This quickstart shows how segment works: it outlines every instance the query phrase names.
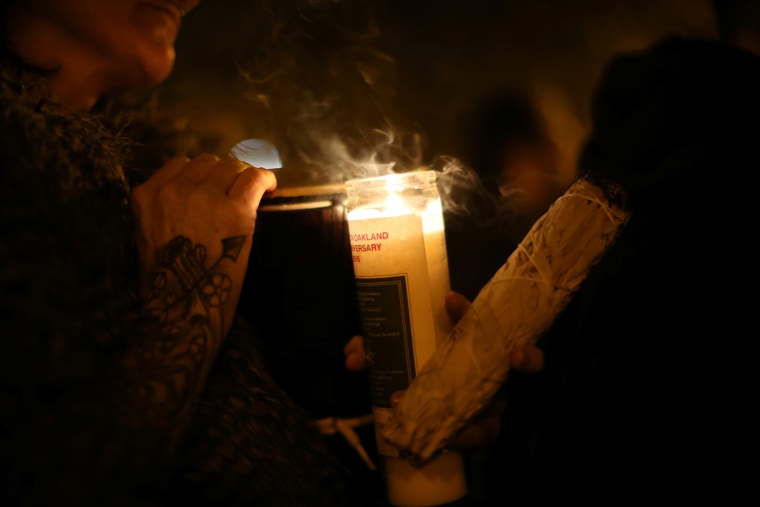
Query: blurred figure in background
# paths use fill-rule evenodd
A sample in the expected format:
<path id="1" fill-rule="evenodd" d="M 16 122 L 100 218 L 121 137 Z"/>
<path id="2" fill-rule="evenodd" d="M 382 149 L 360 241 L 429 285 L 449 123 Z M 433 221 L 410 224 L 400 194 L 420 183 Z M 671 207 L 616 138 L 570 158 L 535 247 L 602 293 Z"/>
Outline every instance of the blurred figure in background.
<path id="1" fill-rule="evenodd" d="M 472 300 L 483 286 L 504 263 L 535 221 L 566 188 L 560 172 L 560 152 L 549 135 L 544 118 L 527 91 L 518 89 L 506 89 L 494 92 L 484 97 L 463 115 L 461 123 L 464 151 L 461 164 L 453 162 L 443 169 L 442 183 L 445 205 L 446 233 L 452 288 Z"/>
<path id="2" fill-rule="evenodd" d="M 610 62 L 594 96 L 592 131 L 579 159 L 579 172 L 603 187 L 611 182 L 623 185 L 632 217 L 611 249 L 592 271 L 541 343 L 546 359 L 536 400 L 520 407 L 510 398 L 510 408 L 533 410 L 533 438 L 528 455 L 514 453 L 515 463 L 506 469 L 493 468 L 488 481 L 489 505 L 525 505 L 557 500 L 605 504 L 659 498 L 665 501 L 689 502 L 710 500 L 733 503 L 752 493 L 751 476 L 741 456 L 749 451 L 756 432 L 756 418 L 751 415 L 758 370 L 746 353 L 757 298 L 739 287 L 756 285 L 755 255 L 746 238 L 755 227 L 757 189 L 740 175 L 758 168 L 756 143 L 760 136 L 760 55 L 757 43 L 760 32 L 760 3 L 756 0 L 714 1 L 721 41 L 670 36 L 645 51 L 620 55 Z"/>
<path id="3" fill-rule="evenodd" d="M 528 90 L 511 89 L 491 93 L 475 105 L 469 117 L 463 123 L 463 136 L 465 140 L 464 161 L 479 177 L 488 193 L 498 199 L 503 207 L 502 214 L 511 215 L 502 219 L 513 221 L 512 240 L 519 242 L 533 223 L 564 190 L 559 166 L 560 154 L 548 131 L 545 119 Z"/>

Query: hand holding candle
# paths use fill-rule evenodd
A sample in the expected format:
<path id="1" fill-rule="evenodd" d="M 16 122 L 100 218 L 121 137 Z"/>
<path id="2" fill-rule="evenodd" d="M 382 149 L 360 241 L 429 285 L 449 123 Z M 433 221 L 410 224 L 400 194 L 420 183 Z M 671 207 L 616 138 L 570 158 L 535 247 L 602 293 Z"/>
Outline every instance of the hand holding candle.
<path id="1" fill-rule="evenodd" d="M 501 429 L 501 418 L 506 405 L 502 400 L 494 399 L 482 412 L 449 440 L 448 448 L 458 450 L 467 451 L 490 444 L 499 436 Z M 518 345 L 513 348 L 509 356 L 510 369 L 516 372 L 528 374 L 535 374 L 543 370 L 544 359 L 542 350 L 534 346 L 528 345 L 522 346 Z M 344 349 L 346 368 L 351 371 L 363 371 L 367 368 L 366 353 L 362 336 L 355 336 L 346 345 Z M 464 316 L 471 304 L 465 297 L 456 292 L 450 292 L 446 297 L 446 310 L 454 325 Z M 391 403 L 393 407 L 397 406 L 406 390 L 391 393 Z"/>
<path id="2" fill-rule="evenodd" d="M 579 287 L 590 269 L 609 248 L 628 219 L 623 190 L 613 185 L 603 189 L 588 180 L 581 179 L 568 189 L 536 223 L 515 251 L 480 292 L 470 308 L 419 374 L 395 410 L 394 416 L 383 429 L 382 435 L 387 441 L 417 457 L 423 462 L 437 454 L 461 428 L 485 407 L 502 385 L 509 370 L 508 357 L 515 346 L 533 344 L 545 332 Z"/>
<path id="3" fill-rule="evenodd" d="M 534 345 L 515 345 L 509 356 L 510 369 L 522 373 L 538 373 L 543 370 L 544 360 L 543 351 Z M 345 360 L 345 365 L 348 370 L 357 372 L 365 370 L 367 366 L 366 355 L 362 336 L 353 336 L 344 348 Z M 458 323 L 472 303 L 459 293 L 453 291 L 446 295 L 446 310 L 453 324 Z"/>

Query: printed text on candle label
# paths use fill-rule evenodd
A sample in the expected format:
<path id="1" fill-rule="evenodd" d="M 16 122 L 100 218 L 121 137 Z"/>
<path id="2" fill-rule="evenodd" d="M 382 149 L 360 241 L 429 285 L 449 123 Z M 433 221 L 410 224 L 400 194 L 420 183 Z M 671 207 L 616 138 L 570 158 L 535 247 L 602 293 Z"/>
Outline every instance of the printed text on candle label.
<path id="1" fill-rule="evenodd" d="M 373 406 L 390 408 L 390 394 L 396 391 L 406 389 L 416 373 L 414 363 L 411 324 L 408 305 L 407 281 L 404 275 L 386 277 L 358 278 L 356 282 L 361 322 L 364 335 L 366 352 L 368 357 L 370 390 Z"/>
<path id="2" fill-rule="evenodd" d="M 373 233 L 351 234 L 350 237 L 351 241 L 370 241 L 385 240 L 389 239 L 389 232 L 380 232 L 378 233 Z"/>
<path id="3" fill-rule="evenodd" d="M 382 246 L 382 242 L 377 242 L 383 240 L 388 240 L 390 236 L 387 231 L 380 231 L 382 232 L 350 234 L 351 248 L 353 254 L 373 252 L 381 252 Z M 362 258 L 358 255 L 352 255 L 353 262 L 360 262 Z M 370 243 L 358 243 L 360 242 L 372 242 Z"/>

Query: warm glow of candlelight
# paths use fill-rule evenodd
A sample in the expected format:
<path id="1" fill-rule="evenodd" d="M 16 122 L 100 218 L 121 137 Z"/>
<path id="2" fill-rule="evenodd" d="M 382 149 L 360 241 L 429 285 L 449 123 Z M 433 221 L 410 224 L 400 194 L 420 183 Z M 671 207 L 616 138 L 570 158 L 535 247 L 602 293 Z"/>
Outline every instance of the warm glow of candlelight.
<path id="1" fill-rule="evenodd" d="M 446 338 L 451 329 L 451 323 L 445 311 L 445 297 L 450 287 L 441 200 L 436 187 L 436 175 L 432 170 L 347 182 L 348 208 L 347 216 L 359 305 L 366 350 L 370 364 L 369 378 L 379 453 L 386 457 L 386 475 L 389 498 L 392 504 L 401 506 L 436 505 L 450 502 L 462 497 L 467 491 L 461 456 L 456 453 L 447 453 L 419 469 L 399 456 L 399 450 L 379 437 L 382 428 L 393 419 L 390 394 L 407 388 L 419 370 L 433 354 L 438 344 Z"/>

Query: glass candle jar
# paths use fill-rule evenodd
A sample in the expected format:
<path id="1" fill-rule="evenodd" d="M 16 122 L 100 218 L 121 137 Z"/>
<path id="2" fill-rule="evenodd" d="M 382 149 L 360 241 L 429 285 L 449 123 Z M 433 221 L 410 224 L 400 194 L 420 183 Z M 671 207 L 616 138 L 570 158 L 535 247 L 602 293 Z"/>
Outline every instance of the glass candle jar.
<path id="1" fill-rule="evenodd" d="M 389 398 L 393 392 L 406 389 L 440 342 L 448 336 L 452 326 L 445 309 L 445 297 L 450 285 L 441 199 L 436 186 L 437 173 L 431 169 L 371 178 L 350 180 L 346 182 L 348 226 L 361 323 L 368 363 L 370 387 L 379 454 L 385 457 L 385 474 L 389 500 L 393 505 L 407 507 L 440 505 L 462 498 L 467 492 L 462 456 L 448 450 L 419 468 L 400 456 L 398 449 L 379 438 L 381 430 L 394 414 Z"/>

